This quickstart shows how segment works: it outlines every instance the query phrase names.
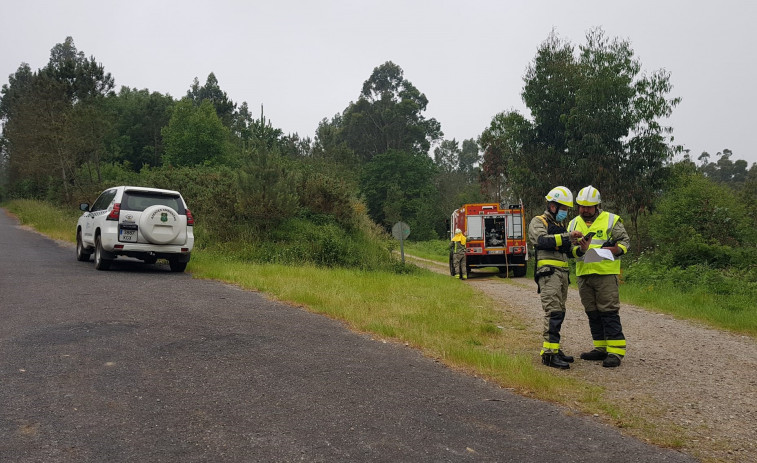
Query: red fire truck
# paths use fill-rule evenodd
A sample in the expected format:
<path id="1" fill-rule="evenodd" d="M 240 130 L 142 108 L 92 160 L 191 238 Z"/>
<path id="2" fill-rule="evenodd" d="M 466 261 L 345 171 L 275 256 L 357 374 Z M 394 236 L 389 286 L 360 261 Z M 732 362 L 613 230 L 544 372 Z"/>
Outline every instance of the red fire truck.
<path id="1" fill-rule="evenodd" d="M 526 275 L 528 255 L 524 218 L 524 209 L 522 203 L 510 205 L 491 203 L 466 204 L 452 213 L 450 223 L 450 237 L 454 236 L 454 229 L 459 228 L 467 236 L 466 262 L 466 270 L 469 275 L 471 268 L 497 267 L 500 272 L 504 273 L 511 269 L 514 277 L 522 277 Z M 450 253 L 450 273 L 454 275 L 452 256 Z"/>

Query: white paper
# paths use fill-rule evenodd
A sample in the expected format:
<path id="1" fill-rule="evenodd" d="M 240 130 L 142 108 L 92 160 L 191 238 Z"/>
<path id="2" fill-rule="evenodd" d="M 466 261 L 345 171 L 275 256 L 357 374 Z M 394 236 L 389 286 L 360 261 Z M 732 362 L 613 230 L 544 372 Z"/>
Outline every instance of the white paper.
<path id="1" fill-rule="evenodd" d="M 584 263 L 588 263 L 599 262 L 605 260 L 615 261 L 614 256 L 610 250 L 605 248 L 590 248 L 586 253 L 583 258 Z"/>

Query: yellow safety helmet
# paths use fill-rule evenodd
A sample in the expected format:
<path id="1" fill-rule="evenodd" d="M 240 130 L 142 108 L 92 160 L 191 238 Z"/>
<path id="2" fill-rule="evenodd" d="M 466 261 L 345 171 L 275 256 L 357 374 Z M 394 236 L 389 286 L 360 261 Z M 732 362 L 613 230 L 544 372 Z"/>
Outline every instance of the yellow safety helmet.
<path id="1" fill-rule="evenodd" d="M 576 201 L 579 205 L 588 206 L 595 206 L 601 203 L 601 198 L 600 193 L 597 189 L 590 185 L 580 190 L 577 196 Z"/>
<path id="2" fill-rule="evenodd" d="M 549 191 L 549 192 L 545 197 L 546 201 L 555 202 L 569 207 L 573 207 L 573 196 L 571 192 L 567 187 L 562 186 L 558 186 Z"/>

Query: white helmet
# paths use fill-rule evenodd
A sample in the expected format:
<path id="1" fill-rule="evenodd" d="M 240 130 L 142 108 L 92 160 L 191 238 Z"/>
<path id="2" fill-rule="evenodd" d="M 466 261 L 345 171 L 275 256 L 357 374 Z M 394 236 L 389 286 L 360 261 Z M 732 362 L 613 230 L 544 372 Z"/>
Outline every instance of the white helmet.
<path id="1" fill-rule="evenodd" d="M 601 203 L 601 198 L 600 193 L 597 189 L 592 186 L 587 186 L 580 190 L 576 199 L 576 201 L 579 205 L 588 206 L 595 206 Z"/>
<path id="2" fill-rule="evenodd" d="M 461 229 L 457 228 L 455 230 L 455 234 L 460 234 L 462 233 Z"/>
<path id="3" fill-rule="evenodd" d="M 573 196 L 570 190 L 566 187 L 562 186 L 559 186 L 552 189 L 545 197 L 546 201 L 555 202 L 569 207 L 573 207 Z"/>

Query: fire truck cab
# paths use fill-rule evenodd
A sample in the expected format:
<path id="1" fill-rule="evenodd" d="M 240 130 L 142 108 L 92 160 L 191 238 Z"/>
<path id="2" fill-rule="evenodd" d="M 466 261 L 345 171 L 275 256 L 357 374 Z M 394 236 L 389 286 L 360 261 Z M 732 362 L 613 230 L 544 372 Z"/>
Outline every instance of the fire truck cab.
<path id="1" fill-rule="evenodd" d="M 466 270 L 469 275 L 472 268 L 496 267 L 501 273 L 506 273 L 510 268 L 514 277 L 522 277 L 526 275 L 528 255 L 524 218 L 524 211 L 522 203 L 511 205 L 492 203 L 480 203 L 476 204 L 466 204 L 454 211 L 451 216 L 450 239 L 454 236 L 454 229 L 460 228 L 467 237 L 466 250 Z M 454 275 L 452 256 L 450 252 L 450 273 Z"/>

